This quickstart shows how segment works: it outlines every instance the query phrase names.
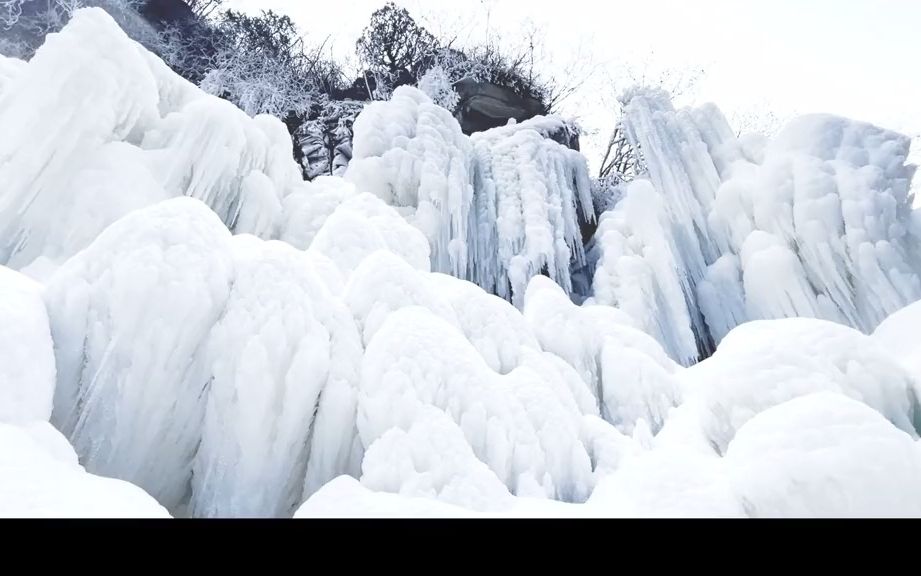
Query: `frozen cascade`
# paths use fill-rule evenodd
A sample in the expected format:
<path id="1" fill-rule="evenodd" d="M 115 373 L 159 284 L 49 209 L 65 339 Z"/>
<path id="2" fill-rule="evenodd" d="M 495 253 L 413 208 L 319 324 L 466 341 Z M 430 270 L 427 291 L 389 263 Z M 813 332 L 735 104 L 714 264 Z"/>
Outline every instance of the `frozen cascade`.
<path id="1" fill-rule="evenodd" d="M 569 293 L 571 289 L 570 269 L 573 262 L 581 266 L 584 260 L 580 223 L 594 220 L 586 160 L 581 154 L 550 139 L 548 135 L 565 127 L 565 123 L 557 117 L 541 117 L 465 137 L 451 114 L 434 104 L 419 90 L 406 86 L 396 89 L 390 101 L 373 103 L 355 120 L 354 156 L 344 177 L 362 191 L 371 192 L 399 210 L 426 235 L 431 245 L 432 270 L 472 281 L 521 307 L 527 282 L 536 274 L 546 273 Z"/>
<path id="2" fill-rule="evenodd" d="M 736 138 L 718 109 L 710 104 L 691 110 L 674 110 L 664 92 L 638 89 L 628 97 L 623 120 L 633 146 L 640 151 L 648 174 L 626 185 L 623 199 L 602 217 L 594 240 L 598 254 L 593 282 L 594 302 L 623 308 L 663 344 L 672 357 L 687 365 L 711 354 L 718 342 L 733 328 L 748 320 L 802 316 L 832 320 L 870 333 L 885 317 L 921 297 L 921 247 L 917 214 L 912 211 L 911 179 L 916 167 L 906 164 L 909 138 L 868 124 L 827 115 L 809 115 L 792 120 L 773 140 L 765 143 L 752 138 Z"/>
<path id="3" fill-rule="evenodd" d="M 524 290 L 532 276 L 544 273 L 561 286 L 568 295 L 572 291 L 571 268 L 584 266 L 585 262 L 580 224 L 595 220 L 586 160 L 580 153 L 559 144 L 546 136 L 566 126 L 559 118 L 537 117 L 524 122 L 492 129 L 472 136 L 476 158 L 474 176 L 474 216 L 470 229 L 478 230 L 470 247 L 472 265 L 467 277 L 487 290 L 511 301 L 520 308 L 523 304 Z"/>
<path id="4" fill-rule="evenodd" d="M 62 32 L 51 34 L 28 64 L 4 58 L 0 65 L 0 169 L 0 263 L 40 279 L 92 241 L 107 226 L 126 213 L 174 196 L 188 195 L 206 202 L 232 231 L 272 237 L 281 215 L 280 200 L 304 185 L 291 152 L 292 143 L 282 122 L 268 115 L 251 118 L 226 101 L 208 95 L 171 71 L 162 61 L 129 38 L 102 9 L 79 9 Z"/>
<path id="5" fill-rule="evenodd" d="M 127 215 L 108 227 L 88 248 L 66 262 L 47 283 L 46 299 L 57 364 L 57 375 L 52 422 L 70 439 L 88 471 L 137 483 L 170 510 L 183 500 L 192 471 L 192 459 L 198 444 L 205 405 L 206 377 L 201 344 L 222 313 L 229 297 L 234 271 L 229 232 L 206 206 L 191 198 L 176 198 Z"/>

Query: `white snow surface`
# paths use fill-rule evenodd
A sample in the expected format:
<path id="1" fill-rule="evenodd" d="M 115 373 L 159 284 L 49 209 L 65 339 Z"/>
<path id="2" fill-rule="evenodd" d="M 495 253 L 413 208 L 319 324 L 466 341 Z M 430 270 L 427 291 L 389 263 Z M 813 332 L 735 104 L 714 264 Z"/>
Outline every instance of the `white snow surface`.
<path id="1" fill-rule="evenodd" d="M 48 316 L 42 297 L 42 286 L 25 276 L 0 265 L 0 421 L 13 424 L 37 420 L 48 420 L 51 414 L 55 382 L 55 361 Z"/>
<path id="2" fill-rule="evenodd" d="M 26 428 L 0 423 L 0 518 L 170 518 L 168 512 L 141 489 L 127 482 L 91 475 L 78 465 L 76 455 L 63 437 L 46 422 L 39 422 Z M 52 442 L 58 447 L 57 451 L 53 450 Z"/>
<path id="3" fill-rule="evenodd" d="M 83 10 L 27 64 L 0 59 L 0 413 L 0 516 L 359 517 L 630 517 L 921 516 L 921 353 L 916 335 L 919 318 L 918 214 L 911 212 L 904 138 L 858 122 L 825 116 L 799 118 L 771 141 L 735 137 L 715 106 L 677 111 L 658 93 L 638 90 L 627 103 L 627 127 L 649 173 L 627 186 L 623 200 L 600 218 L 593 261 L 583 253 L 580 226 L 594 218 L 583 157 L 549 139 L 563 121 L 548 116 L 465 137 L 452 116 L 414 88 L 400 88 L 389 102 L 373 103 L 356 120 L 355 159 L 345 176 L 301 181 L 283 125 L 271 117 L 250 117 L 181 80 L 122 33 L 101 10 Z M 594 294 L 581 305 L 573 304 L 570 269 L 594 266 Z"/>

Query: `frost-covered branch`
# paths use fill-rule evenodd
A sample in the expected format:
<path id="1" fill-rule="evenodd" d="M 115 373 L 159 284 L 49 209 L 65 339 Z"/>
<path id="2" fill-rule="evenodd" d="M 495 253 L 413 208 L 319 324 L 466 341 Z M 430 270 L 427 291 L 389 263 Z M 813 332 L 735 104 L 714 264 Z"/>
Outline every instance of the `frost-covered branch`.
<path id="1" fill-rule="evenodd" d="M 9 29 L 17 23 L 22 13 L 22 5 L 25 0 L 0 0 L 0 23 L 5 29 Z"/>
<path id="2" fill-rule="evenodd" d="M 184 0 L 185 2 L 198 17 L 204 19 L 211 17 L 222 7 L 224 0 Z"/>

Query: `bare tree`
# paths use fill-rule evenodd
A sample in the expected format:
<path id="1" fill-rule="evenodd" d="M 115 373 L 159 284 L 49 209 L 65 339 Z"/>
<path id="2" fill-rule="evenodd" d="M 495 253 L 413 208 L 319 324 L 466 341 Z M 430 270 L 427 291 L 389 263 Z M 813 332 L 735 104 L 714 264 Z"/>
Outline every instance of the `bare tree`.
<path id="1" fill-rule="evenodd" d="M 616 183 L 628 181 L 643 173 L 644 169 L 641 154 L 631 145 L 621 122 L 616 125 L 608 142 L 600 167 L 598 175 L 599 180 L 617 181 Z"/>
<path id="2" fill-rule="evenodd" d="M 315 73 L 321 64 L 322 46 L 306 55 L 302 37 L 290 18 L 268 11 L 257 17 L 227 10 L 221 17 L 214 43 L 205 49 L 206 53 L 195 55 L 203 59 L 202 65 L 207 69 L 200 83 L 203 90 L 230 100 L 250 115 L 271 114 L 283 119 L 291 115 L 304 115 L 319 100 L 319 93 Z M 186 59 L 190 54 L 180 41 L 178 47 L 169 49 L 170 54 Z"/>
<path id="3" fill-rule="evenodd" d="M 425 56 L 435 51 L 438 45 L 434 36 L 423 27 L 418 25 L 405 8 L 400 8 L 391 2 L 373 13 L 370 22 L 356 43 L 356 50 L 362 63 L 374 72 L 390 74 L 413 74 Z"/>
<path id="4" fill-rule="evenodd" d="M 737 137 L 747 133 L 756 133 L 768 137 L 772 136 L 778 131 L 781 126 L 782 122 L 780 118 L 765 106 L 758 109 L 753 108 L 746 110 L 736 111 L 732 113 L 729 119 L 730 125 L 735 128 Z"/>
<path id="5" fill-rule="evenodd" d="M 183 0 L 199 18 L 206 19 L 214 15 L 222 7 L 224 0 Z"/>

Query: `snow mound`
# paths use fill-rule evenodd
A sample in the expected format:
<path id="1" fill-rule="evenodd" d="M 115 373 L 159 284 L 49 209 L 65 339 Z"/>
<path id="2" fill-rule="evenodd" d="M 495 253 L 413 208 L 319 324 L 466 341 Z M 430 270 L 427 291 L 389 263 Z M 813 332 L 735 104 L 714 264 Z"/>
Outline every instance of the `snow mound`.
<path id="1" fill-rule="evenodd" d="M 503 376 L 492 371 L 472 346 L 455 327 L 423 308 L 409 306 L 391 313 L 369 343 L 362 364 L 362 382 L 359 400 L 358 426 L 364 446 L 369 446 L 394 427 L 407 431 L 432 407 L 445 412 L 462 431 L 473 452 L 514 494 L 574 500 L 586 497 L 591 481 L 591 462 L 579 438 L 581 413 L 568 385 L 522 366 Z"/>
<path id="2" fill-rule="evenodd" d="M 890 316 L 879 325 L 873 333 L 873 338 L 911 373 L 917 383 L 921 384 L 921 340 L 917 337 L 921 326 L 921 300 L 905 307 Z"/>
<path id="3" fill-rule="evenodd" d="M 321 518 L 451 518 L 478 517 L 477 512 L 460 507 L 425 497 L 410 497 L 388 492 L 377 492 L 365 487 L 355 478 L 348 476 L 341 476 L 329 482 L 299 507 L 294 515 L 294 519 Z"/>
<path id="4" fill-rule="evenodd" d="M 633 428 L 641 419 L 657 430 L 661 425 L 668 408 L 679 403 L 680 392 L 672 374 L 680 367 L 671 360 L 653 337 L 631 326 L 633 319 L 615 308 L 593 305 L 577 306 L 571 302 L 560 287 L 545 277 L 537 276 L 530 281 L 525 298 L 524 315 L 543 349 L 557 355 L 573 367 L 593 394 L 603 417 L 626 433 L 632 433 Z"/>
<path id="5" fill-rule="evenodd" d="M 28 278 L 0 265 L 0 422 L 15 424 L 36 420 L 48 420 L 51 415 L 55 383 L 55 361 L 48 316 L 42 297 L 42 287 Z"/>
<path id="6" fill-rule="evenodd" d="M 0 423 L 0 495 L 0 518 L 169 518 L 167 511 L 141 489 L 129 483 L 86 473 L 77 463 L 76 456 L 61 435 L 48 425 L 27 429 Z M 53 441 L 57 447 L 64 446 L 64 454 L 48 452 L 46 446 Z"/>
<path id="7" fill-rule="evenodd" d="M 366 452 L 362 465 L 361 483 L 369 489 L 415 497 L 425 497 L 475 510 L 488 510 L 503 506 L 511 496 L 506 487 L 484 463 L 476 458 L 461 429 L 444 412 L 429 406 L 423 409 L 407 430 L 400 428 L 391 428 L 371 444 Z"/>
<path id="8" fill-rule="evenodd" d="M 910 436 L 897 429 L 878 413 L 861 403 L 841 395 L 824 392 L 800 397 L 760 413 L 743 426 L 730 444 L 725 459 L 734 487 L 750 515 L 757 517 L 921 517 L 921 453 Z"/>
<path id="9" fill-rule="evenodd" d="M 348 277 L 370 253 L 380 250 L 393 252 L 417 269 L 427 272 L 430 268 L 428 243 L 419 231 L 411 226 L 392 209 L 370 194 L 363 193 L 343 200 L 325 220 L 308 248 L 309 253 L 323 255 L 336 265 L 344 279 Z"/>
<path id="10" fill-rule="evenodd" d="M 709 439 L 720 451 L 724 451 L 743 424 L 764 410 L 801 396 L 824 391 L 840 393 L 863 403 L 876 410 L 901 430 L 915 438 L 921 430 L 921 392 L 916 381 L 872 338 L 851 328 L 827 321 L 802 318 L 749 322 L 735 329 L 723 340 L 715 355 L 682 373 L 681 377 L 686 390 L 694 390 L 694 402 L 699 402 L 703 427 Z"/>

